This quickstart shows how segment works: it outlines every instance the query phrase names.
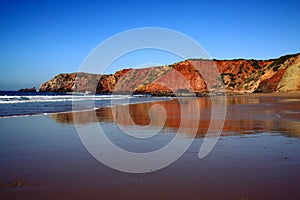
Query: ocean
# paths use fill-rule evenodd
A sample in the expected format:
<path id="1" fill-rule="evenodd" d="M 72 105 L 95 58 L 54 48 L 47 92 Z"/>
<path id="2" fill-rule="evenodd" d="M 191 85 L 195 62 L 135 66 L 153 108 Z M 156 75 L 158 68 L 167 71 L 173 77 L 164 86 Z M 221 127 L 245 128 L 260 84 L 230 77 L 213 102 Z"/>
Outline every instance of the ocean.
<path id="1" fill-rule="evenodd" d="M 167 100 L 172 98 L 166 97 L 154 97 L 147 95 L 105 95 L 83 94 L 61 93 L 44 93 L 40 92 L 34 93 L 26 93 L 11 91 L 0 91 L 0 117 L 18 116 L 25 115 L 32 115 L 56 113 L 74 111 L 87 110 L 91 110 L 103 107 L 106 107 L 114 105 L 118 105 L 140 103 L 146 102 Z"/>

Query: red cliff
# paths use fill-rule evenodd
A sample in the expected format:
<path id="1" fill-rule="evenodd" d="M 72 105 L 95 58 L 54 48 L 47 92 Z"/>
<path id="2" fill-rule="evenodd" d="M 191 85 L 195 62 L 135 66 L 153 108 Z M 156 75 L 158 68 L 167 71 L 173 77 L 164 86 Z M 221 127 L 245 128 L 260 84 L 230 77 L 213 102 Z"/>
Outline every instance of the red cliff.
<path id="1" fill-rule="evenodd" d="M 171 65 L 138 69 L 125 69 L 109 75 L 105 75 L 82 73 L 61 74 L 48 81 L 41 85 L 40 91 L 45 92 L 81 92 L 104 93 L 136 93 L 141 94 L 164 95 L 185 94 L 191 93 L 202 94 L 214 91 L 218 91 L 223 88 L 229 93 L 276 92 L 300 91 L 300 54 L 282 56 L 278 59 L 264 60 L 247 60 L 243 59 L 227 60 L 212 60 L 192 59 L 176 63 Z"/>

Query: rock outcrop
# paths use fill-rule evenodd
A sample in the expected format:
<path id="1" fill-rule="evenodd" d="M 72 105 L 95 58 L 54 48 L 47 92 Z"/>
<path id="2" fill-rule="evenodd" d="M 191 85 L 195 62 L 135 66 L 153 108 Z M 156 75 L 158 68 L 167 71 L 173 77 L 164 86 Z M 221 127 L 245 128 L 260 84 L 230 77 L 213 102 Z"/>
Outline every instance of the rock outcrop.
<path id="1" fill-rule="evenodd" d="M 278 59 L 264 60 L 247 60 L 243 59 L 227 60 L 213 60 L 191 59 L 176 63 L 171 65 L 138 69 L 125 69 L 109 75 L 90 74 L 81 72 L 75 73 L 57 75 L 57 76 L 41 85 L 40 91 L 45 92 L 81 92 L 104 93 L 128 93 L 160 95 L 188 94 L 192 93 L 203 94 L 210 92 L 218 92 L 225 88 L 225 92 L 234 93 L 271 92 L 277 92 L 300 91 L 300 54 L 282 56 Z"/>
<path id="2" fill-rule="evenodd" d="M 17 92 L 37 92 L 36 88 L 34 87 L 30 88 L 23 88 L 18 90 Z"/>
<path id="3" fill-rule="evenodd" d="M 96 74 L 92 74 L 80 72 L 76 73 L 70 73 L 60 74 L 56 76 L 50 80 L 46 82 L 41 85 L 39 91 L 42 92 L 93 92 L 91 93 L 96 92 L 97 85 L 102 75 Z M 104 75 L 105 77 L 108 75 Z"/>

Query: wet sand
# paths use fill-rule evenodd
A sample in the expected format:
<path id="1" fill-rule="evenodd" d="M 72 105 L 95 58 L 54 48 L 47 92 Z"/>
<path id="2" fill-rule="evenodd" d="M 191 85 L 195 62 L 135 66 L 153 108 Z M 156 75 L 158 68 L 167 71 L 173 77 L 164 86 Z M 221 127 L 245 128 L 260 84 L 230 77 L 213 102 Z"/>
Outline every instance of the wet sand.
<path id="1" fill-rule="evenodd" d="M 180 118 L 181 110 L 177 100 L 131 105 L 129 107 L 105 108 L 92 112 L 63 113 L 45 116 L 17 117 L 0 119 L 0 199 L 7 199 L 300 199 L 300 94 L 253 94 L 227 97 L 227 111 L 222 134 L 216 145 L 207 157 L 199 160 L 198 155 L 199 150 L 211 121 L 211 100 L 207 98 L 200 98 L 196 99 L 184 98 L 184 109 L 189 113 L 182 119 Z M 106 132 L 111 141 L 122 148 L 136 152 L 148 152 L 160 148 L 169 143 L 178 131 L 180 124 L 184 126 L 181 132 L 185 139 L 192 139 L 192 132 L 189 128 L 190 124 L 194 123 L 193 119 L 195 100 L 199 105 L 201 116 L 196 137 L 188 151 L 179 159 L 164 169 L 149 173 L 139 174 L 130 174 L 114 170 L 98 162 L 85 148 L 81 142 L 74 124 L 74 120 L 81 126 L 89 126 L 98 122 Z M 167 118 L 163 128 L 160 133 L 150 139 L 145 140 L 133 138 L 122 134 L 115 122 L 130 129 L 135 125 L 129 120 L 128 108 L 131 117 L 137 125 L 146 125 L 150 123 L 149 110 L 153 104 L 162 106 L 165 110 Z M 150 129 L 161 125 L 161 114 L 154 117 L 151 123 Z"/>

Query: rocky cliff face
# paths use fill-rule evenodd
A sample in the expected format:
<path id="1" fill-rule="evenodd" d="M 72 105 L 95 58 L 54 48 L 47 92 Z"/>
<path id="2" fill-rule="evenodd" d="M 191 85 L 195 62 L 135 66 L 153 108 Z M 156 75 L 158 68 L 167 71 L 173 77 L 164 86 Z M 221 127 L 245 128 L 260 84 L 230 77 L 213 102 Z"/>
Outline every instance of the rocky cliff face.
<path id="1" fill-rule="evenodd" d="M 102 76 L 98 74 L 91 74 L 79 72 L 79 73 L 60 74 L 56 76 L 50 80 L 46 82 L 41 85 L 39 91 L 42 92 L 75 92 L 73 91 L 80 92 L 95 92 L 96 90 L 97 85 L 99 81 Z M 107 74 L 103 76 L 107 77 Z"/>
<path id="2" fill-rule="evenodd" d="M 196 59 L 188 60 L 166 66 L 154 67 L 139 69 L 125 69 L 109 75 L 105 75 L 82 73 L 61 74 L 48 81 L 41 85 L 40 91 L 47 92 L 81 92 L 110 93 L 114 92 L 121 93 L 131 93 L 161 95 L 167 95 L 180 94 L 193 92 L 200 94 L 215 91 L 217 92 L 224 87 L 227 92 L 235 93 L 270 92 L 277 92 L 300 91 L 300 54 L 288 55 L 276 59 L 268 60 L 247 60 L 243 59 L 227 60 L 206 60 Z"/>

